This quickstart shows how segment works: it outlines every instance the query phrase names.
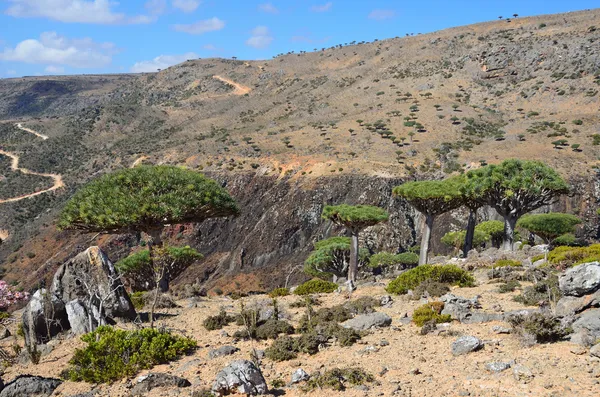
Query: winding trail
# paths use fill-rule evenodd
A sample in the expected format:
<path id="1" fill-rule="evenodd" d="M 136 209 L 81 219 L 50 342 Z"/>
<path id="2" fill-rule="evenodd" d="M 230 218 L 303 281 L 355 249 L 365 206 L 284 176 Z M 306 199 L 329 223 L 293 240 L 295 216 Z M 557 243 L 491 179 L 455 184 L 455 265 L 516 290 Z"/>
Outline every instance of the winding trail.
<path id="1" fill-rule="evenodd" d="M 35 172 L 25 168 L 19 167 L 20 157 L 13 153 L 5 151 L 0 149 L 0 154 L 12 158 L 11 166 L 11 170 L 20 172 L 24 174 L 41 176 L 53 179 L 54 182 L 52 187 L 32 193 L 8 199 L 0 199 L 0 204 L 19 201 L 53 191 L 65 186 L 62 175 L 57 174 L 41 173 Z M 48 139 L 48 136 L 36 132 L 30 129 L 23 127 L 19 122 L 14 126 L 24 131 L 35 135 L 44 140 Z"/>
<path id="2" fill-rule="evenodd" d="M 248 87 L 235 82 L 229 79 L 225 78 L 222 77 L 218 75 L 214 75 L 213 78 L 221 81 L 234 87 L 235 89 L 236 90 L 232 93 L 235 95 L 243 95 L 247 94 L 251 92 L 251 88 Z"/>

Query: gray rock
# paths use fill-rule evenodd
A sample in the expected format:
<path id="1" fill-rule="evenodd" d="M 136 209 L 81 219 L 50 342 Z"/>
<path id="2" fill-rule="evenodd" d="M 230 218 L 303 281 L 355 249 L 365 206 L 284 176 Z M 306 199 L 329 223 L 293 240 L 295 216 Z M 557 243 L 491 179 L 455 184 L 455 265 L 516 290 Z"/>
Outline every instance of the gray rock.
<path id="1" fill-rule="evenodd" d="M 518 381 L 522 383 L 528 383 L 532 381 L 534 377 L 534 376 L 531 370 L 527 367 L 521 364 L 518 364 L 513 367 L 513 377 Z"/>
<path id="2" fill-rule="evenodd" d="M 485 367 L 489 372 L 498 373 L 502 372 L 510 368 L 511 368 L 514 363 L 514 362 L 510 361 L 512 362 L 489 362 L 485 364 Z"/>
<path id="3" fill-rule="evenodd" d="M 453 342 L 451 350 L 453 355 L 456 356 L 462 355 L 482 349 L 484 345 L 481 340 L 473 336 L 462 336 Z"/>
<path id="4" fill-rule="evenodd" d="M 379 312 L 375 312 L 373 313 L 365 314 L 357 316 L 354 318 L 341 323 L 342 327 L 353 329 L 357 331 L 364 331 L 376 327 L 376 328 L 385 327 L 391 325 L 392 319 L 387 314 Z"/>
<path id="5" fill-rule="evenodd" d="M 5 328 L 0 331 L 0 340 L 3 339 L 10 337 L 12 335 L 8 328 Z"/>
<path id="6" fill-rule="evenodd" d="M 249 395 L 262 395 L 268 393 L 268 388 L 265 380 L 260 370 L 253 362 L 246 360 L 239 360 L 231 363 L 218 373 L 212 388 L 213 393 L 219 396 L 227 395 L 231 393 L 237 393 Z"/>
<path id="7" fill-rule="evenodd" d="M 509 334 L 511 333 L 511 329 L 506 327 L 498 326 L 493 326 L 492 328 L 492 332 L 493 332 L 496 334 Z"/>
<path id="8" fill-rule="evenodd" d="M 35 292 L 23 312 L 22 317 L 24 337 L 27 345 L 31 345 L 33 342 L 38 343 L 45 343 L 51 338 L 64 331 L 70 328 L 64 303 L 60 298 L 45 289 L 40 289 Z"/>
<path id="9" fill-rule="evenodd" d="M 305 371 L 301 368 L 298 368 L 292 375 L 290 384 L 296 384 L 310 379 L 310 375 Z"/>
<path id="10" fill-rule="evenodd" d="M 233 355 L 240 350 L 236 347 L 232 346 L 223 346 L 216 349 L 209 351 L 208 356 L 211 359 L 215 359 L 215 358 L 229 355 Z"/>
<path id="11" fill-rule="evenodd" d="M 393 299 L 392 298 L 390 295 L 385 295 L 380 298 L 380 302 L 381 306 L 386 307 L 391 307 L 393 303 Z"/>
<path id="12" fill-rule="evenodd" d="M 69 302 L 79 299 L 85 307 L 88 313 L 92 313 L 97 323 L 101 325 L 105 324 L 112 319 L 119 318 L 133 321 L 136 317 L 136 312 L 113 264 L 99 247 L 93 246 L 82 252 L 59 267 L 54 277 L 50 292 L 64 302 Z M 99 294 L 103 298 L 102 313 L 96 298 L 89 308 L 90 294 Z"/>
<path id="13" fill-rule="evenodd" d="M 4 387 L 0 393 L 0 397 L 46 397 L 51 396 L 55 389 L 62 384 L 62 380 L 29 375 L 20 375 Z"/>
<path id="14" fill-rule="evenodd" d="M 474 311 L 474 309 L 479 309 L 481 306 L 478 300 L 479 296 L 469 299 L 461 297 L 448 293 L 441 297 L 440 300 L 445 304 L 441 314 L 448 314 L 454 319 L 459 321 L 462 323 L 480 323 L 501 320 L 502 316 L 499 314 Z"/>
<path id="15" fill-rule="evenodd" d="M 590 348 L 590 356 L 600 358 L 600 343 L 597 344 Z"/>
<path id="16" fill-rule="evenodd" d="M 138 377 L 134 386 L 131 391 L 131 396 L 140 396 L 145 394 L 158 387 L 168 387 L 172 388 L 177 387 L 179 388 L 191 386 L 191 383 L 186 379 L 176 376 L 163 373 L 150 373 L 145 375 Z"/>
<path id="17" fill-rule="evenodd" d="M 562 293 L 566 296 L 581 296 L 590 294 L 600 289 L 600 262 L 591 262 L 582 264 L 569 269 L 565 273 L 559 277 L 559 287 Z"/>
<path id="18" fill-rule="evenodd" d="M 582 342 L 577 339 L 576 335 L 586 335 L 589 341 L 594 341 L 600 339 L 600 309 L 592 309 L 586 311 L 580 315 L 578 319 L 571 326 L 574 332 L 575 337 L 571 336 L 571 341 L 575 343 Z"/>
<path id="19" fill-rule="evenodd" d="M 67 302 L 65 306 L 69 322 L 72 332 L 76 335 L 82 335 L 91 331 L 92 331 L 89 326 L 89 320 L 88 313 L 85 307 L 78 299 L 68 302 Z"/>
<path id="20" fill-rule="evenodd" d="M 556 315 L 560 317 L 571 316 L 579 313 L 591 307 L 595 307 L 600 306 L 600 290 L 599 290 L 591 294 L 579 297 L 571 296 L 564 296 L 557 302 L 556 309 Z"/>

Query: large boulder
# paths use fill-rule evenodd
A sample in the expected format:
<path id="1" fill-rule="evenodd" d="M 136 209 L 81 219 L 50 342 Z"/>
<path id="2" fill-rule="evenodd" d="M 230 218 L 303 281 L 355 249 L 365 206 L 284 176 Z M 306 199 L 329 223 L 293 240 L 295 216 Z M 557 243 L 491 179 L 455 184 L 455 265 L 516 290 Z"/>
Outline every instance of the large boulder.
<path id="1" fill-rule="evenodd" d="M 477 351 L 483 348 L 484 346 L 483 342 L 479 339 L 473 336 L 462 336 L 457 339 L 452 343 L 451 350 L 453 355 L 456 356 L 467 354 L 471 352 Z"/>
<path id="2" fill-rule="evenodd" d="M 112 263 L 99 247 L 93 246 L 76 256 L 59 267 L 54 277 L 51 289 L 51 293 L 65 302 L 80 301 L 77 305 L 73 303 L 72 308 L 78 305 L 83 306 L 84 311 L 93 316 L 93 326 L 113 323 L 116 318 L 131 320 L 136 319 L 136 313 L 133 304 L 124 288 L 120 278 Z M 82 312 L 81 307 L 77 307 L 77 312 L 70 311 L 78 316 L 72 320 L 80 324 Z"/>
<path id="3" fill-rule="evenodd" d="M 571 316 L 579 313 L 589 308 L 594 307 L 600 306 L 600 290 L 599 290 L 591 294 L 579 297 L 573 296 L 565 296 L 560 299 L 557 303 L 556 308 L 556 315 L 560 317 Z"/>
<path id="4" fill-rule="evenodd" d="M 594 342 L 600 339 L 600 309 L 592 309 L 584 312 L 575 320 L 571 326 L 574 332 L 571 336 L 571 341 L 575 343 L 587 345 L 594 344 Z"/>
<path id="5" fill-rule="evenodd" d="M 227 395 L 237 393 L 248 395 L 264 395 L 269 391 L 265 380 L 259 368 L 253 362 L 246 360 L 239 360 L 231 363 L 218 373 L 212 388 L 213 393 L 219 396 Z"/>
<path id="6" fill-rule="evenodd" d="M 55 389 L 62 384 L 62 380 L 29 375 L 20 375 L 4 387 L 0 393 L 0 397 L 46 397 L 51 396 Z"/>
<path id="7" fill-rule="evenodd" d="M 58 334 L 70 328 L 64 303 L 60 298 L 45 289 L 40 289 L 34 293 L 24 310 L 22 316 L 23 329 L 26 345 L 45 343 Z"/>
<path id="8" fill-rule="evenodd" d="M 372 328 L 377 328 L 386 327 L 391 325 L 392 320 L 387 314 L 379 312 L 375 312 L 357 316 L 354 318 L 341 323 L 341 327 L 352 329 L 358 331 L 365 331 Z"/>
<path id="9" fill-rule="evenodd" d="M 598 290 L 600 290 L 600 262 L 592 262 L 579 265 L 569 269 L 565 273 L 559 277 L 559 287 L 562 293 L 566 296 L 572 296 L 579 297 L 593 293 Z"/>

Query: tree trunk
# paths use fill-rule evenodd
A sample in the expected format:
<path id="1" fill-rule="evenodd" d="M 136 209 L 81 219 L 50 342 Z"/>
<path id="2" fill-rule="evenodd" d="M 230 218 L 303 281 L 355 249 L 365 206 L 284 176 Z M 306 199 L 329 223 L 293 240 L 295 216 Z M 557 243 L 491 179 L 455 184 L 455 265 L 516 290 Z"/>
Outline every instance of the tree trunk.
<path id="1" fill-rule="evenodd" d="M 355 284 L 358 271 L 358 259 L 359 247 L 358 234 L 359 234 L 357 230 L 351 230 L 351 240 L 350 263 L 348 269 L 348 281 L 347 279 L 348 289 L 350 292 L 356 289 Z"/>
<path id="2" fill-rule="evenodd" d="M 471 251 L 473 247 L 473 241 L 475 232 L 476 220 L 477 209 L 470 209 L 467 227 L 466 232 L 465 241 L 463 251 L 463 256 L 465 259 L 468 255 L 469 251 Z"/>
<path id="3" fill-rule="evenodd" d="M 518 219 L 515 215 L 509 214 L 504 217 L 504 223 L 505 225 L 504 230 L 503 251 L 513 251 L 514 245 L 514 233 L 516 225 Z"/>
<path id="4" fill-rule="evenodd" d="M 161 232 L 161 229 L 156 229 L 147 231 L 149 238 L 147 242 L 149 253 L 149 265 L 152 271 L 152 274 L 156 274 L 157 268 L 156 270 L 154 262 L 153 245 L 161 245 L 161 240 L 160 236 Z M 154 325 L 154 311 L 156 303 L 158 296 L 159 285 L 160 280 L 153 280 L 156 285 L 154 285 L 155 290 L 155 294 L 152 306 L 149 314 L 149 318 L 152 329 Z"/>
<path id="5" fill-rule="evenodd" d="M 427 264 L 428 260 L 428 254 L 434 218 L 432 215 L 426 215 L 424 228 L 421 243 L 419 262 L 419 265 Z"/>

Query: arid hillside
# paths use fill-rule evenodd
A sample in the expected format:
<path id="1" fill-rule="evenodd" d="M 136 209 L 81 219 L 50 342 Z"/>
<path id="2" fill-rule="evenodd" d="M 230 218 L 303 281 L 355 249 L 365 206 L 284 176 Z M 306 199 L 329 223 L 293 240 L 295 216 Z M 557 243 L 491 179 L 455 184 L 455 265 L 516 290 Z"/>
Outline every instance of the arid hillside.
<path id="1" fill-rule="evenodd" d="M 0 261 L 8 279 L 29 288 L 54 269 L 57 263 L 89 244 L 90 237 L 56 232 L 53 223 L 58 209 L 81 184 L 105 172 L 142 163 L 177 164 L 210 173 L 234 191 L 236 198 L 255 211 L 230 226 L 216 221 L 203 229 L 184 228 L 171 234 L 182 243 L 205 247 L 208 259 L 192 268 L 187 276 L 204 281 L 215 281 L 213 276 L 271 269 L 302 262 L 315 239 L 331 232 L 318 218 L 322 204 L 337 201 L 374 203 L 398 210 L 389 229 L 396 237 L 372 244 L 401 250 L 415 242 L 419 219 L 405 204 L 391 199 L 391 188 L 403 180 L 444 175 L 511 158 L 542 159 L 578 186 L 575 197 L 561 201 L 561 208 L 578 212 L 587 222 L 586 233 L 592 233 L 596 217 L 592 208 L 597 200 L 596 169 L 600 152 L 599 108 L 600 72 L 600 9 L 573 13 L 496 21 L 415 36 L 389 39 L 368 43 L 354 42 L 304 53 L 289 53 L 267 61 L 211 59 L 192 60 L 156 73 L 133 75 L 34 77 L 0 80 L 0 227 L 9 237 L 0 249 Z M 114 260 L 126 254 L 135 241 L 123 235 L 116 240 L 102 238 Z M 32 171 L 29 175 L 14 169 L 7 152 L 19 157 L 19 167 Z M 64 186 L 43 194 L 27 197 L 57 185 L 49 175 L 59 176 Z M 216 248 L 206 246 L 212 235 L 223 236 Z M 261 229 L 260 219 L 271 219 L 269 231 Z M 442 224 L 446 227 L 463 219 L 459 216 Z M 16 124 L 48 137 L 44 140 Z M 291 241 L 282 249 L 281 240 Z"/>

